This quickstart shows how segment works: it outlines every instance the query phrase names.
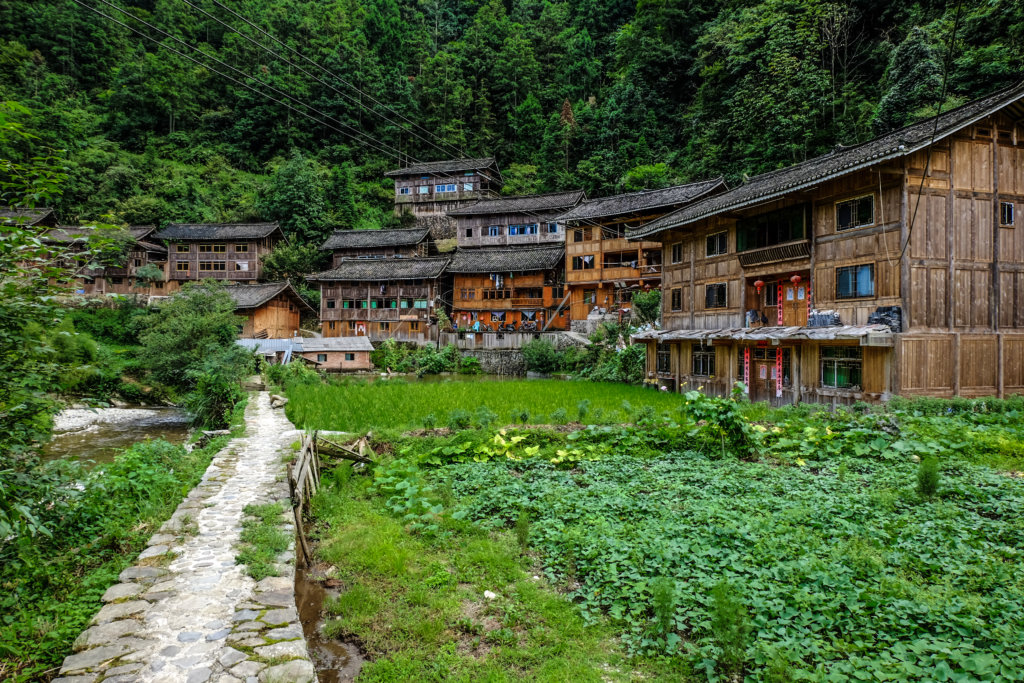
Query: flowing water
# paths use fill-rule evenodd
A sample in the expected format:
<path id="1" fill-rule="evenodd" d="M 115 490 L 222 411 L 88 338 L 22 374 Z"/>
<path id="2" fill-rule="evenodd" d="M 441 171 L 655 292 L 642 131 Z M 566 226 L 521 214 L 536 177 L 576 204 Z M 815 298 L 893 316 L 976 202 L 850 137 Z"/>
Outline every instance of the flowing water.
<path id="1" fill-rule="evenodd" d="M 307 576 L 305 569 L 296 567 L 295 588 L 296 601 L 309 653 L 315 666 L 320 683 L 346 683 L 354 680 L 363 665 L 364 658 L 356 645 L 324 637 L 321 630 L 323 607 L 329 591 L 320 583 Z"/>
<path id="2" fill-rule="evenodd" d="M 62 458 L 72 458 L 103 463 L 111 462 L 116 454 L 137 442 L 148 439 L 163 438 L 174 444 L 184 443 L 188 435 L 188 420 L 180 409 L 164 407 L 69 409 L 56 415 L 53 439 L 43 447 L 43 460 L 54 460 Z"/>

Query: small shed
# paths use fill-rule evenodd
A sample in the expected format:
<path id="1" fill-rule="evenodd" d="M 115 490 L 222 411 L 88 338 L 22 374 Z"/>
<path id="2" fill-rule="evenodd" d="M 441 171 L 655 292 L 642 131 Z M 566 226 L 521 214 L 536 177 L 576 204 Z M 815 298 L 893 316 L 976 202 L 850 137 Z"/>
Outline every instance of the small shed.
<path id="1" fill-rule="evenodd" d="M 296 292 L 288 281 L 247 285 L 232 285 L 225 288 L 235 301 L 237 313 L 246 318 L 241 334 L 242 337 L 255 338 L 288 338 L 297 334 L 300 327 L 301 315 L 315 313 L 314 309 Z"/>
<path id="2" fill-rule="evenodd" d="M 370 354 L 375 348 L 366 336 L 354 336 L 352 337 L 341 337 L 306 339 L 301 340 L 301 350 L 297 349 L 296 353 L 304 359 L 314 364 L 317 369 L 336 372 L 367 371 L 372 369 Z"/>

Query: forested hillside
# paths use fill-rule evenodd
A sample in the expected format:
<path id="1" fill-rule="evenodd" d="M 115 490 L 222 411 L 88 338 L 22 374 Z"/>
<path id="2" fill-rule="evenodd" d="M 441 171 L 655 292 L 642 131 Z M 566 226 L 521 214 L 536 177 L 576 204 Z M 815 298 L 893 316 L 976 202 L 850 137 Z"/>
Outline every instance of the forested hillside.
<path id="1" fill-rule="evenodd" d="M 271 218 L 315 240 L 326 226 L 373 227 L 389 219 L 392 192 L 381 172 L 410 161 L 495 154 L 504 172 L 509 193 L 583 187 L 592 196 L 725 174 L 730 182 L 873 136 L 935 111 L 948 62 L 948 107 L 1024 78 L 1024 5 L 1014 0 L 974 0 L 957 4 L 880 0 L 832 3 L 815 0 L 707 1 L 649 0 L 52 0 L 7 0 L 0 4 L 0 100 L 18 100 L 33 112 L 18 118 L 42 138 L 0 157 L 63 148 L 70 177 L 58 209 L 65 223 L 111 215 L 115 221 L 133 223 Z"/>

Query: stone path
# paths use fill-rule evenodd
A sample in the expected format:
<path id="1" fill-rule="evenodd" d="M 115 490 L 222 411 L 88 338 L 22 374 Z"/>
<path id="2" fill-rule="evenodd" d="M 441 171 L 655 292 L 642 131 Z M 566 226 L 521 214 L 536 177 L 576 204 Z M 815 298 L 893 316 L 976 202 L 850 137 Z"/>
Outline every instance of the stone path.
<path id="1" fill-rule="evenodd" d="M 246 505 L 283 501 L 281 528 L 293 539 L 295 534 L 283 457 L 299 435 L 281 410 L 271 409 L 268 392 L 253 394 L 246 411 L 246 435 L 234 440 L 213 459 L 202 480 L 149 543 L 134 565 L 120 574 L 121 583 L 111 586 L 102 597 L 105 605 L 75 642 L 76 653 L 66 658 L 56 683 L 110 683 L 126 681 L 145 683 L 309 683 L 316 680 L 296 610 L 294 591 L 294 546 L 277 558 L 278 576 L 254 582 L 235 561 Z"/>

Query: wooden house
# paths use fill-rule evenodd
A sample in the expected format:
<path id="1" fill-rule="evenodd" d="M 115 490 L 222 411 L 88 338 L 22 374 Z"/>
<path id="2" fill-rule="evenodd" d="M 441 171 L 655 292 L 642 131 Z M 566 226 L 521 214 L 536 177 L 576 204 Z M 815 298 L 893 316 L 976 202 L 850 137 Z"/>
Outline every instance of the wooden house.
<path id="1" fill-rule="evenodd" d="M 566 234 L 557 220 L 558 216 L 578 205 L 586 198 L 582 190 L 568 192 L 489 198 L 448 211 L 448 216 L 455 220 L 458 248 L 495 247 L 564 243 Z"/>
<path id="2" fill-rule="evenodd" d="M 1007 395 L 1024 391 L 1024 229 L 1016 219 L 1024 202 L 1024 83 L 860 145 L 837 148 L 827 155 L 751 178 L 739 187 L 697 202 L 628 233 L 632 240 L 659 240 L 663 246 L 663 330 L 637 336 L 648 345 L 648 376 L 669 387 L 701 387 L 716 395 L 728 392 L 735 381 L 745 381 L 752 399 L 784 403 L 806 401 L 840 403 L 884 399 L 892 395 L 962 396 Z"/>
<path id="3" fill-rule="evenodd" d="M 369 371 L 373 368 L 369 354 L 375 349 L 367 336 L 338 337 L 314 339 L 303 339 L 297 343 L 297 354 L 319 370 L 331 372 L 350 372 Z"/>
<path id="4" fill-rule="evenodd" d="M 660 189 L 618 195 L 586 201 L 558 218 L 565 227 L 566 259 L 566 279 L 570 296 L 569 305 L 574 328 L 588 333 L 587 319 L 594 311 L 603 312 L 617 318 L 619 310 L 629 310 L 632 293 L 642 289 L 659 288 L 661 280 L 661 244 L 656 241 L 627 241 L 626 234 L 627 229 L 640 227 L 698 199 L 723 190 L 725 181 L 718 179 Z"/>
<path id="5" fill-rule="evenodd" d="M 55 228 L 58 224 L 55 212 L 52 208 L 45 207 L 35 208 L 26 208 L 4 206 L 0 208 L 0 224 L 11 225 L 33 226 L 41 228 Z"/>
<path id="6" fill-rule="evenodd" d="M 501 175 L 494 158 L 462 159 L 417 163 L 406 167 L 386 172 L 385 176 L 395 179 L 395 215 L 407 212 L 417 215 L 442 215 L 451 210 L 486 197 L 497 195 L 502 185 Z"/>
<path id="7" fill-rule="evenodd" d="M 447 257 L 429 258 L 341 259 L 333 269 L 308 277 L 309 281 L 319 283 L 321 294 L 321 330 L 324 337 L 365 336 L 374 341 L 389 339 L 408 342 L 424 343 L 436 339 L 436 308 L 439 304 L 444 273 L 449 261 Z"/>
<path id="8" fill-rule="evenodd" d="M 286 239 L 277 222 L 266 223 L 196 224 L 171 223 L 164 229 L 152 235 L 151 240 L 165 242 L 168 249 L 167 269 L 169 282 L 176 282 L 215 279 L 247 284 L 256 284 L 261 277 L 261 258 L 272 251 L 275 246 Z"/>
<path id="9" fill-rule="evenodd" d="M 320 249 L 332 252 L 332 267 L 337 267 L 342 259 L 412 258 L 436 255 L 437 251 L 429 232 L 429 228 L 365 230 L 337 230 L 326 240 Z"/>
<path id="10" fill-rule="evenodd" d="M 241 331 L 241 336 L 246 338 L 273 339 L 293 337 L 298 334 L 302 315 L 315 313 L 314 309 L 296 292 L 288 281 L 244 285 L 240 284 L 230 285 L 224 288 L 232 297 L 235 302 L 237 314 L 246 318 Z"/>
<path id="11" fill-rule="evenodd" d="M 491 331 L 514 328 L 540 332 L 546 329 L 564 330 L 569 327 L 566 306 L 567 297 L 564 284 L 564 248 L 559 244 L 521 247 L 457 249 L 447 270 L 453 276 L 453 322 L 460 330 Z"/>
<path id="12" fill-rule="evenodd" d="M 165 296 L 175 293 L 180 287 L 180 282 L 169 280 L 167 265 L 167 247 L 150 239 L 156 230 L 155 226 L 130 226 L 128 230 L 131 240 L 123 265 L 108 266 L 103 269 L 102 278 L 102 292 L 108 294 L 159 296 Z M 146 265 L 152 265 L 160 269 L 162 276 L 160 280 L 140 280 L 135 274 Z"/>

